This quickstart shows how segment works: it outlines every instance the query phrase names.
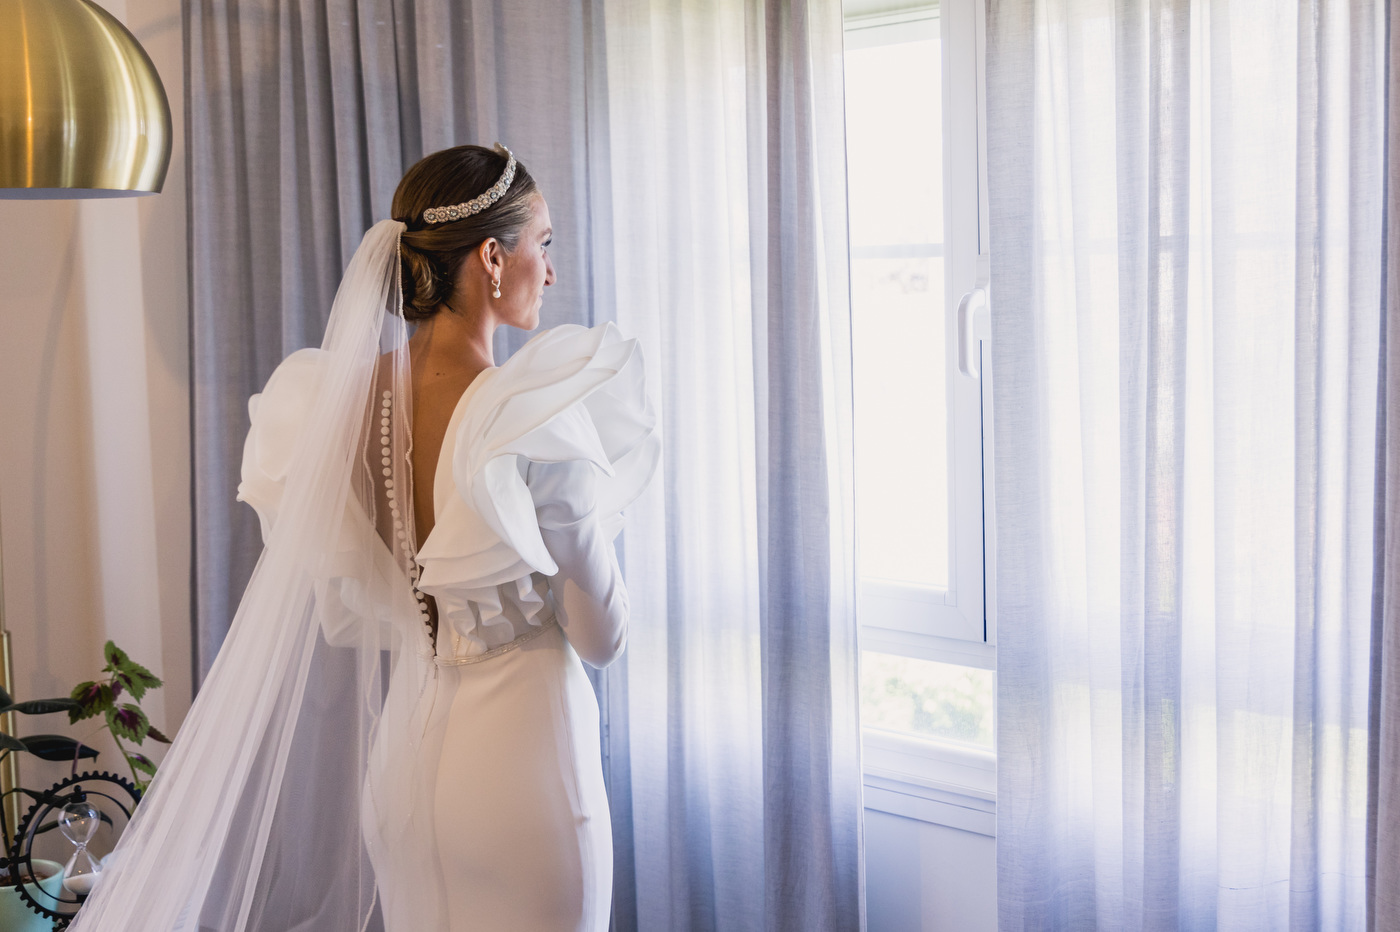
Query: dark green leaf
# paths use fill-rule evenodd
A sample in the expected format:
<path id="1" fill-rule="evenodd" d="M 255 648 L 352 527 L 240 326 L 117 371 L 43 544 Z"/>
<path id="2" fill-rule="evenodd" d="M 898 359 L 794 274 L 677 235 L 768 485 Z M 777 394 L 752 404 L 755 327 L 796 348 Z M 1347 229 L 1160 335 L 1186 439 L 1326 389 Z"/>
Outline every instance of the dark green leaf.
<path id="1" fill-rule="evenodd" d="M 149 727 L 147 737 L 160 743 L 167 744 L 171 744 L 171 739 L 166 736 L 159 730 L 153 726 Z"/>
<path id="2" fill-rule="evenodd" d="M 123 690 L 129 691 L 134 699 L 139 701 L 146 691 L 144 686 L 124 670 L 113 675 L 113 686 L 114 696 L 119 696 Z"/>
<path id="3" fill-rule="evenodd" d="M 130 754 L 134 768 L 139 771 L 149 775 L 154 776 L 156 772 L 156 764 L 143 754 L 137 753 Z"/>
<path id="4" fill-rule="evenodd" d="M 9 693 L 1 687 L 0 690 L 0 706 L 8 707 L 13 704 L 13 700 Z"/>
<path id="5" fill-rule="evenodd" d="M 114 643 L 109 640 L 104 651 L 109 669 L 116 674 L 117 678 L 136 700 L 140 700 L 147 690 L 162 686 L 161 680 L 140 664 L 131 659 L 125 652 L 116 647 Z"/>
<path id="6" fill-rule="evenodd" d="M 118 648 L 113 641 L 109 640 L 104 647 L 104 657 L 109 668 L 114 671 L 121 669 L 130 660 L 125 652 Z"/>
<path id="7" fill-rule="evenodd" d="M 0 731 L 0 749 L 16 751 L 23 751 L 27 749 L 24 743 L 18 739 Z"/>
<path id="8" fill-rule="evenodd" d="M 70 710 L 70 724 L 107 712 L 113 706 L 114 696 L 109 683 L 88 681 L 77 685 L 71 694 L 71 698 L 79 704 L 79 709 Z"/>
<path id="9" fill-rule="evenodd" d="M 128 739 L 139 744 L 144 740 L 149 729 L 149 722 L 146 715 L 138 706 L 128 703 L 116 708 L 107 709 L 106 716 L 108 726 L 117 737 Z"/>
<path id="10" fill-rule="evenodd" d="M 35 735 L 24 738 L 23 741 L 28 751 L 41 759 L 54 762 L 69 762 L 75 759 L 94 759 L 98 757 L 99 752 L 67 736 L 59 735 Z"/>
<path id="11" fill-rule="evenodd" d="M 147 669 L 133 661 L 130 661 L 122 667 L 117 678 L 124 683 L 135 699 L 140 700 L 148 689 L 160 688 L 162 681 Z"/>
<path id="12" fill-rule="evenodd" d="M 80 708 L 79 703 L 69 698 L 56 698 L 53 699 L 32 700 L 18 703 L 13 705 L 13 710 L 21 713 L 30 715 L 45 714 L 62 711 L 68 711 Z"/>

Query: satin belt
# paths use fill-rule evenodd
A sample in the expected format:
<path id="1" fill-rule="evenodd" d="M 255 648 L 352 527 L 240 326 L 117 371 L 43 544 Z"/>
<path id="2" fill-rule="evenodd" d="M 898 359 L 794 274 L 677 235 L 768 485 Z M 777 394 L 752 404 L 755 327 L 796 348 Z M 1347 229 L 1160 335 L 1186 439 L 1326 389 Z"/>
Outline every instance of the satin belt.
<path id="1" fill-rule="evenodd" d="M 459 658 L 447 658 L 440 656 L 435 656 L 434 661 L 439 667 L 456 666 L 483 662 L 519 647 L 525 643 L 538 637 L 546 632 L 551 628 L 559 626 L 557 615 L 552 615 L 549 619 L 536 625 L 532 624 L 533 629 L 507 643 L 490 649 L 482 653 Z"/>

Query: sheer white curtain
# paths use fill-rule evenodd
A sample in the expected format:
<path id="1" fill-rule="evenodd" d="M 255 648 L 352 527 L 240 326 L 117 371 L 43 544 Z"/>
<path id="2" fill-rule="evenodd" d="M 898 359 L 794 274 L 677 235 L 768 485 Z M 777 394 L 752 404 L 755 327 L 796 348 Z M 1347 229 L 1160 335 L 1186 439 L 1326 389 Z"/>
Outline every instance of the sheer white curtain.
<path id="1" fill-rule="evenodd" d="M 1380 403 L 1378 441 L 1383 447 L 1378 457 L 1376 587 L 1373 619 L 1371 696 L 1370 793 L 1368 812 L 1368 868 L 1369 930 L 1400 928 L 1400 20 L 1393 5 L 1387 19 L 1386 52 L 1386 146 L 1384 210 L 1385 268 Z"/>
<path id="2" fill-rule="evenodd" d="M 1367 717 L 1381 253 L 1382 2 L 1210 2 L 1202 0 L 991 0 L 987 22 L 999 625 L 999 904 L 1002 929 L 1356 929 L 1364 926 Z"/>
<path id="3" fill-rule="evenodd" d="M 619 884 L 613 910 L 618 927 L 647 930 L 856 929 L 862 928 L 861 798 L 850 526 L 850 376 L 840 3 L 632 1 L 604 4 L 617 322 L 641 339 L 659 374 L 665 451 L 661 478 L 630 511 L 623 563 L 635 612 L 623 676 L 607 671 L 608 775 L 617 837 L 629 837 L 636 887 Z"/>

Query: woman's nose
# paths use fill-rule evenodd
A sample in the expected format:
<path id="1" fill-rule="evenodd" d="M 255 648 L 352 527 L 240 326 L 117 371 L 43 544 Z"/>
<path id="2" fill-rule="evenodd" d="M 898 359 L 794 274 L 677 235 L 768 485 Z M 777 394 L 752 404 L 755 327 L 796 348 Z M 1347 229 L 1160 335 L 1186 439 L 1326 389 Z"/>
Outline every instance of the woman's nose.
<path id="1" fill-rule="evenodd" d="M 547 255 L 546 257 L 546 272 L 545 285 L 550 285 L 554 284 L 556 276 L 552 261 Z"/>

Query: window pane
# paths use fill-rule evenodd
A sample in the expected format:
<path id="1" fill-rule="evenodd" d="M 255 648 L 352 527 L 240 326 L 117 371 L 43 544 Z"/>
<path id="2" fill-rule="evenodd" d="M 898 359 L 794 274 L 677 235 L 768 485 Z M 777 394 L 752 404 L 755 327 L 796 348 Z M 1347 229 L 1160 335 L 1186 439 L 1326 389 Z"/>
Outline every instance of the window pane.
<path id="1" fill-rule="evenodd" d="M 861 651 L 861 714 L 863 727 L 870 727 L 934 738 L 959 741 L 990 748 L 994 745 L 993 722 L 994 673 L 988 670 L 867 651 Z"/>
<path id="2" fill-rule="evenodd" d="M 850 29 L 846 57 L 847 133 L 851 243 L 861 257 L 852 260 L 857 555 L 859 576 L 940 589 L 949 587 L 949 506 L 947 382 L 942 244 L 943 231 L 940 58 L 937 20 L 925 18 L 905 25 Z"/>
<path id="3" fill-rule="evenodd" d="M 934 38 L 847 50 L 846 57 L 847 132 L 851 241 L 854 246 L 893 244 L 935 244 L 943 242 L 940 46 L 935 29 Z"/>
<path id="4" fill-rule="evenodd" d="M 856 512 L 858 543 L 857 555 L 859 576 L 944 588 L 948 585 L 948 487 L 945 334 L 943 313 L 943 260 L 939 258 L 865 259 L 852 261 Z"/>

